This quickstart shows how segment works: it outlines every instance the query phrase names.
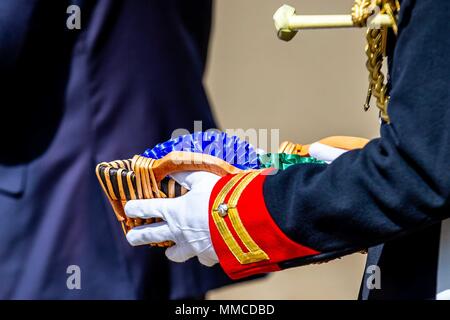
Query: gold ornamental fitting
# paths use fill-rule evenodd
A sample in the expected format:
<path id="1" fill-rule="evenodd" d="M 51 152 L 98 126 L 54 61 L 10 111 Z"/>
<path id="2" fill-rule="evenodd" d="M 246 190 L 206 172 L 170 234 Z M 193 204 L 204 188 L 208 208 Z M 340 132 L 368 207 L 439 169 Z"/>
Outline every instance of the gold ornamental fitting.
<path id="1" fill-rule="evenodd" d="M 383 13 L 379 13 L 375 15 L 364 24 L 354 20 L 354 15 L 347 14 L 339 15 L 300 15 L 296 14 L 296 9 L 288 5 L 284 5 L 275 12 L 273 17 L 279 40 L 290 41 L 296 34 L 299 30 L 308 29 L 341 28 L 348 28 L 363 27 L 365 26 L 370 29 L 378 29 L 382 27 L 395 27 L 395 20 L 391 15 Z"/>

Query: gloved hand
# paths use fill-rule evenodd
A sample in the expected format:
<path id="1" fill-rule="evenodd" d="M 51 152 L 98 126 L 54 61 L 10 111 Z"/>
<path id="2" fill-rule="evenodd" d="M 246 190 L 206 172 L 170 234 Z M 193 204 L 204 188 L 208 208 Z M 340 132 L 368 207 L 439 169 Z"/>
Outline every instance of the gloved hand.
<path id="1" fill-rule="evenodd" d="M 135 218 L 160 218 L 165 221 L 136 227 L 127 233 L 127 241 L 134 246 L 171 240 L 175 242 L 174 246 L 167 248 L 165 252 L 167 257 L 174 262 L 183 262 L 197 255 L 200 262 L 208 267 L 218 263 L 218 258 L 212 245 L 209 228 L 209 198 L 214 186 L 220 177 L 211 173 L 200 171 L 198 172 L 186 172 L 176 173 L 172 175 L 175 180 L 190 191 L 181 197 L 173 198 L 134 200 L 128 201 L 125 206 L 125 211 L 128 217 Z"/>
<path id="2" fill-rule="evenodd" d="M 311 144 L 309 148 L 309 155 L 319 160 L 325 161 L 326 163 L 330 163 L 332 162 L 341 155 L 350 150 L 347 150 L 327 145 L 319 142 L 316 142 Z"/>
<path id="3" fill-rule="evenodd" d="M 351 150 L 363 148 L 369 141 L 368 139 L 358 137 L 344 136 L 332 136 L 320 140 L 320 141 L 311 144 L 308 151 L 309 155 L 317 159 L 330 163 L 344 153 Z"/>

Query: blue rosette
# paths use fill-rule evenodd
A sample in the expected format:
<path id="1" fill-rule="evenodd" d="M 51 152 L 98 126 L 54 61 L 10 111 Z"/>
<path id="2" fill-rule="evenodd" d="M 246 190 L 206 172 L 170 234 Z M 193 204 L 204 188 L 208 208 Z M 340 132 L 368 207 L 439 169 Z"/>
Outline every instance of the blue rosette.
<path id="1" fill-rule="evenodd" d="M 259 169 L 260 166 L 257 153 L 254 147 L 246 141 L 234 136 L 229 135 L 224 132 L 214 130 L 210 130 L 205 132 L 197 132 L 186 135 L 182 135 L 159 144 L 152 148 L 145 151 L 142 156 L 149 158 L 158 159 L 162 158 L 173 151 L 177 151 L 192 152 L 206 154 L 217 157 L 242 170 L 255 169 Z"/>

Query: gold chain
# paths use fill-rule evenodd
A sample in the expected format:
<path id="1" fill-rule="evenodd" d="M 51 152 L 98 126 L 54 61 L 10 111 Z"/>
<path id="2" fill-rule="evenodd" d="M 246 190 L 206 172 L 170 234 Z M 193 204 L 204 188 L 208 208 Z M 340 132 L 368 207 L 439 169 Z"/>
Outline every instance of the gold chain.
<path id="1" fill-rule="evenodd" d="M 389 118 L 387 113 L 387 109 L 389 101 L 389 97 L 387 93 L 387 84 L 385 80 L 385 76 L 382 71 L 383 63 L 386 56 L 386 47 L 388 32 L 388 27 L 384 26 L 377 29 L 368 29 L 366 36 L 367 43 L 366 48 L 367 61 L 366 66 L 369 73 L 369 86 L 366 101 L 364 105 L 364 110 L 367 111 L 370 107 L 370 102 L 372 95 L 377 99 L 376 104 L 380 111 L 380 117 L 385 121 L 389 123 Z M 395 35 L 397 32 L 396 17 L 400 9 L 400 5 L 398 0 L 355 0 L 352 10 L 352 19 L 355 25 L 362 27 L 367 25 L 368 18 L 377 11 L 382 14 L 387 14 L 391 16 L 394 22 L 393 30 Z"/>

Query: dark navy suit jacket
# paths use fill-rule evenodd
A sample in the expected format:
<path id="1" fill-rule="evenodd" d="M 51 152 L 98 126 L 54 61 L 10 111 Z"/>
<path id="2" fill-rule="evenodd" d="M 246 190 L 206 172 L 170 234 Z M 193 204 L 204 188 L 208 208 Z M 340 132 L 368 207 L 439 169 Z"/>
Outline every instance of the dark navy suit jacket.
<path id="1" fill-rule="evenodd" d="M 211 20 L 211 2 L 207 0 L 193 2 L 170 0 L 158 1 L 142 0 L 124 1 L 104 0 L 92 1 L 1 0 L 0 5 L 0 107 L 1 113 L 0 144 L 0 298 L 48 299 L 97 298 L 115 299 L 200 297 L 209 289 L 225 284 L 228 280 L 221 270 L 202 267 L 194 260 L 184 264 L 170 264 L 162 251 L 147 247 L 133 248 L 129 246 L 96 180 L 94 169 L 98 162 L 127 158 L 169 138 L 174 128 L 192 129 L 194 120 L 203 120 L 204 128 L 215 127 L 202 83 Z M 67 6 L 77 3 L 81 9 L 81 30 L 70 30 L 66 28 Z M 81 269 L 81 290 L 69 290 L 66 285 L 68 265 L 78 265 Z"/>

